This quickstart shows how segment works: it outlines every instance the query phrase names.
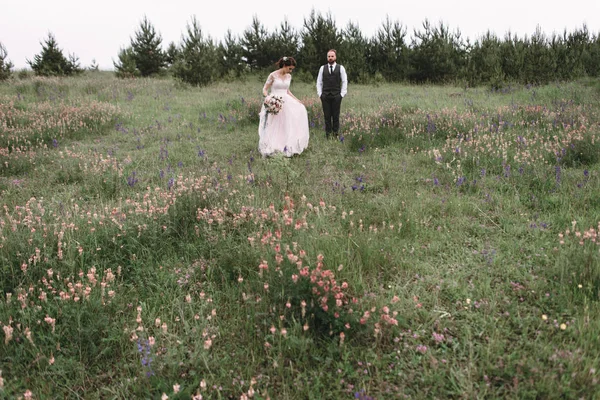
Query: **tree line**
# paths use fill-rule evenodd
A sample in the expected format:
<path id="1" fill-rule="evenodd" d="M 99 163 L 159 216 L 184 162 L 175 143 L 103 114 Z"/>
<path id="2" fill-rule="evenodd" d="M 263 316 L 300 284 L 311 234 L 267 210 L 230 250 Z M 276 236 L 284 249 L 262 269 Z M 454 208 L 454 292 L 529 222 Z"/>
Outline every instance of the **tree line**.
<path id="1" fill-rule="evenodd" d="M 419 29 L 414 29 L 410 38 L 406 26 L 387 17 L 371 38 L 366 37 L 352 21 L 340 29 L 331 14 L 321 14 L 313 9 L 298 31 L 285 20 L 272 33 L 254 16 L 250 25 L 241 35 L 234 35 L 229 29 L 220 42 L 204 34 L 197 19 L 192 17 L 179 43 L 172 42 L 163 47 L 162 36 L 145 16 L 126 47 L 120 49 L 113 63 L 116 75 L 123 78 L 152 76 L 169 74 L 186 83 L 202 86 L 217 80 L 240 78 L 246 74 L 273 68 L 275 62 L 282 56 L 293 56 L 300 62 L 296 71 L 300 79 L 313 80 L 329 49 L 334 48 L 338 51 L 338 61 L 345 66 L 350 81 L 357 83 L 381 82 L 454 83 L 499 87 L 509 83 L 537 84 L 600 76 L 600 35 L 589 31 L 585 24 L 571 32 L 554 33 L 546 36 L 539 26 L 531 36 L 519 36 L 510 32 L 501 37 L 489 31 L 472 42 L 469 38 L 463 38 L 459 30 L 452 30 L 442 22 L 435 24 L 426 19 Z M 71 75 L 83 71 L 76 56 L 64 57 L 53 36 L 51 33 L 42 46 L 42 52 L 28 62 L 37 75 Z M 0 42 L 0 78 L 9 76 L 12 66 L 6 57 L 6 50 Z"/>

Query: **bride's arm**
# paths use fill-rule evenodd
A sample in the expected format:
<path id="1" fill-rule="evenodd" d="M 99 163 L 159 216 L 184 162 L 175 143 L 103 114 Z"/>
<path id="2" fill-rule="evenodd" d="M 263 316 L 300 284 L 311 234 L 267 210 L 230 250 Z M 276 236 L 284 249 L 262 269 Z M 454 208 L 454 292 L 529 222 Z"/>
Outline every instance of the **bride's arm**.
<path id="1" fill-rule="evenodd" d="M 272 74 L 271 73 L 268 77 L 266 82 L 263 88 L 263 95 L 266 97 L 268 94 L 268 92 L 273 83 L 274 79 Z"/>

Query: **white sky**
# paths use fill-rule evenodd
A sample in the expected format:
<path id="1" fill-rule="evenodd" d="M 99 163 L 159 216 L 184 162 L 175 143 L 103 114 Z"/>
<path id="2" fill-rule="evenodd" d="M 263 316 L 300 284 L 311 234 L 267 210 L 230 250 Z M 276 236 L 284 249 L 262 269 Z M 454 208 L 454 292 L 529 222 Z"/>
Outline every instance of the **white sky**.
<path id="1" fill-rule="evenodd" d="M 421 29 L 424 20 L 428 19 L 436 25 L 441 20 L 453 30 L 459 29 L 464 37 L 475 39 L 489 30 L 501 37 L 509 31 L 522 36 L 532 34 L 538 24 L 545 33 L 572 31 L 586 23 L 590 32 L 596 34 L 600 33 L 600 0 L 508 0 L 491 2 L 484 0 L 424 0 L 420 1 L 382 0 L 296 0 L 255 1 L 251 0 L 209 1 L 171 0 L 167 1 L 109 0 L 90 2 L 83 0 L 0 0 L 0 39 L 16 69 L 28 67 L 26 60 L 41 52 L 41 42 L 47 38 L 48 32 L 53 33 L 64 55 L 73 54 L 79 57 L 82 66 L 88 67 L 94 58 L 102 69 L 112 69 L 120 48 L 127 46 L 145 15 L 162 36 L 164 48 L 172 41 L 178 44 L 192 15 L 196 16 L 204 32 L 217 40 L 222 40 L 228 28 L 238 35 L 248 28 L 255 14 L 269 32 L 274 32 L 285 17 L 296 30 L 302 29 L 304 18 L 308 17 L 312 9 L 324 15 L 330 12 L 339 28 L 344 28 L 349 21 L 356 22 L 365 36 L 372 37 L 387 15 L 393 21 L 398 21 L 408 28 L 408 37 L 412 37 L 413 29 Z"/>

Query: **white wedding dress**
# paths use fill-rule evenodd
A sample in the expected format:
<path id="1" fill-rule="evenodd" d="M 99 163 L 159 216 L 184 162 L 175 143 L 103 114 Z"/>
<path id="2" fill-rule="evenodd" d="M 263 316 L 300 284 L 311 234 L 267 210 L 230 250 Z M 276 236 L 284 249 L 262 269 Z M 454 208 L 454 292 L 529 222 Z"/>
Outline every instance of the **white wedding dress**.
<path id="1" fill-rule="evenodd" d="M 304 149 L 308 146 L 309 138 L 309 133 L 308 116 L 305 106 L 299 101 L 290 95 L 289 90 L 291 79 L 291 74 L 286 74 L 283 78 L 277 70 L 269 75 L 264 87 L 263 91 L 270 89 L 270 94 L 282 97 L 283 101 L 283 105 L 281 111 L 277 114 L 267 114 L 263 105 L 260 113 L 259 134 L 259 151 L 264 156 L 268 156 L 280 153 L 288 157 L 302 153 Z"/>

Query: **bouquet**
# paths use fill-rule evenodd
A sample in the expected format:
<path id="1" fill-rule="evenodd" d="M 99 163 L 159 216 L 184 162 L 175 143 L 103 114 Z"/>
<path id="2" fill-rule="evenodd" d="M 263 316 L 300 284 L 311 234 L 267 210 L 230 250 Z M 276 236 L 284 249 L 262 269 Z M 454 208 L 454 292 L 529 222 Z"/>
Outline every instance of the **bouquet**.
<path id="1" fill-rule="evenodd" d="M 270 95 L 265 98 L 264 102 L 265 110 L 267 115 L 270 114 L 277 115 L 281 110 L 283 106 L 283 101 L 282 97 L 273 95 Z"/>

